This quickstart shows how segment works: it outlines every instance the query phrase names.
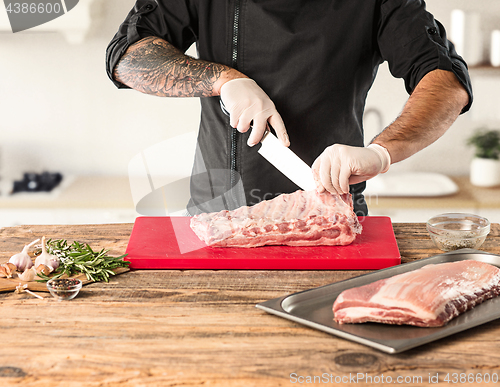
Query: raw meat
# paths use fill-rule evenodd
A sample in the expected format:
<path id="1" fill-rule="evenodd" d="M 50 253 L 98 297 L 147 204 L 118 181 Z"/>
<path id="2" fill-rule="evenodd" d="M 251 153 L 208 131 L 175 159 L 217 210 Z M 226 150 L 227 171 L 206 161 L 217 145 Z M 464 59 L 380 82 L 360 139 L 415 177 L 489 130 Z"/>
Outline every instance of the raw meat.
<path id="1" fill-rule="evenodd" d="M 283 194 L 269 201 L 263 201 L 251 207 L 245 206 L 232 211 L 223 211 L 216 213 L 201 214 L 193 217 L 190 224 L 196 235 L 208 245 L 215 247 L 254 247 L 268 245 L 311 246 L 324 245 L 346 245 L 352 243 L 362 228 L 353 210 L 351 194 L 339 196 L 328 193 L 319 194 L 315 191 L 299 191 L 289 194 Z"/>
<path id="2" fill-rule="evenodd" d="M 352 323 L 375 322 L 400 325 L 405 324 L 423 327 L 434 327 L 443 326 L 453 318 L 486 300 L 498 296 L 500 292 L 500 269 L 492 265 L 474 260 L 465 260 L 455 262 L 427 265 L 417 270 L 398 275 L 359 287 L 346 290 L 339 295 L 333 305 L 334 318 L 337 323 Z"/>

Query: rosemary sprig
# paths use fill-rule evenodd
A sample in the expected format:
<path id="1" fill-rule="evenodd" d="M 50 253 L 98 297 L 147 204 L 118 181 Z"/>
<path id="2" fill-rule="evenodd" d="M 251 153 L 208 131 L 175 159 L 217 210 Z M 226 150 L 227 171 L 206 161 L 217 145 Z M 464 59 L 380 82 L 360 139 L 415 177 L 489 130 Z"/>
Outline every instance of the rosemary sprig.
<path id="1" fill-rule="evenodd" d="M 51 254 L 56 255 L 60 260 L 60 265 L 49 277 L 39 272 L 38 276 L 42 279 L 36 282 L 45 282 L 51 279 L 58 278 L 66 274 L 69 277 L 82 273 L 86 275 L 87 279 L 94 282 L 101 281 L 108 282 L 111 275 L 115 275 L 113 270 L 119 267 L 126 267 L 131 263 L 122 259 L 128 254 L 126 254 L 116 257 L 111 257 L 107 255 L 108 250 L 103 249 L 99 251 L 94 251 L 88 244 L 84 244 L 74 241 L 71 245 L 65 239 L 55 240 L 49 239 L 46 243 L 47 251 Z M 41 253 L 41 250 L 34 253 L 37 255 Z"/>

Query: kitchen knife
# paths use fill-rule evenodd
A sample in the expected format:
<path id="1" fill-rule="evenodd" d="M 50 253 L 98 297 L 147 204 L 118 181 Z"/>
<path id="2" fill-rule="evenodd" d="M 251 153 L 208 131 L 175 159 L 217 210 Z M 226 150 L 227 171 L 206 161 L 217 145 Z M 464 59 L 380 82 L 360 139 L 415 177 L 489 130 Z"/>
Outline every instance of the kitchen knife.
<path id="1" fill-rule="evenodd" d="M 316 185 L 313 176 L 312 169 L 291 150 L 283 145 L 274 134 L 269 131 L 267 131 L 261 141 L 261 146 L 258 152 L 260 154 L 288 178 L 302 189 L 306 191 L 315 189 Z"/>
<path id="2" fill-rule="evenodd" d="M 261 141 L 262 147 L 257 151 L 275 167 L 294 183 L 302 189 L 306 191 L 315 189 L 316 187 L 311 168 L 292 151 L 288 148 L 281 144 L 277 137 L 268 130 L 267 130 Z M 230 117 L 230 114 L 225 107 L 221 99 L 220 102 L 220 107 L 224 114 Z"/>

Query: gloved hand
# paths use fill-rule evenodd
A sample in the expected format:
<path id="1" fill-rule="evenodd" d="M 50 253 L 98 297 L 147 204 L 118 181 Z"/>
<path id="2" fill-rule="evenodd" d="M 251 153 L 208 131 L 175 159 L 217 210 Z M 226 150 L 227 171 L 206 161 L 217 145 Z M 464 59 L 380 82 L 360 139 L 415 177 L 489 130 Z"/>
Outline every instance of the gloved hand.
<path id="1" fill-rule="evenodd" d="M 253 146 L 260 142 L 267 128 L 268 122 L 274 129 L 277 136 L 285 146 L 289 146 L 289 141 L 285 126 L 281 117 L 277 111 L 274 104 L 264 91 L 260 88 L 254 80 L 247 78 L 237 78 L 227 82 L 221 87 L 220 96 L 225 108 L 230 113 L 230 125 L 241 133 L 245 133 L 251 128 L 253 128 L 248 140 L 248 145 Z"/>
<path id="2" fill-rule="evenodd" d="M 340 194 L 349 193 L 349 185 L 365 181 L 381 173 L 387 172 L 391 163 L 391 159 L 387 149 L 377 144 L 371 144 L 367 147 L 356 147 L 338 144 L 335 144 L 326 148 L 320 156 L 314 162 L 312 168 L 317 187 L 318 192 L 328 191 L 335 194 Z"/>

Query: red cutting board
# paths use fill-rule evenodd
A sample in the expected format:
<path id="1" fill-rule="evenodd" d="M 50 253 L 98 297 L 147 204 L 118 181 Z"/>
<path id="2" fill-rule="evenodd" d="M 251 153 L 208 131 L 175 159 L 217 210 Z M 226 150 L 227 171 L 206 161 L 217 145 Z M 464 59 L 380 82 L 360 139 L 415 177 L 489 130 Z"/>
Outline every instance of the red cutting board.
<path id="1" fill-rule="evenodd" d="M 368 216 L 358 218 L 364 229 L 352 244 L 345 246 L 321 246 L 309 247 L 267 246 L 252 248 L 210 248 L 196 236 L 189 226 L 190 217 L 137 217 L 126 251 L 131 269 L 231 269 L 308 270 L 355 269 L 380 269 L 400 264 L 401 260 L 390 217 Z"/>

